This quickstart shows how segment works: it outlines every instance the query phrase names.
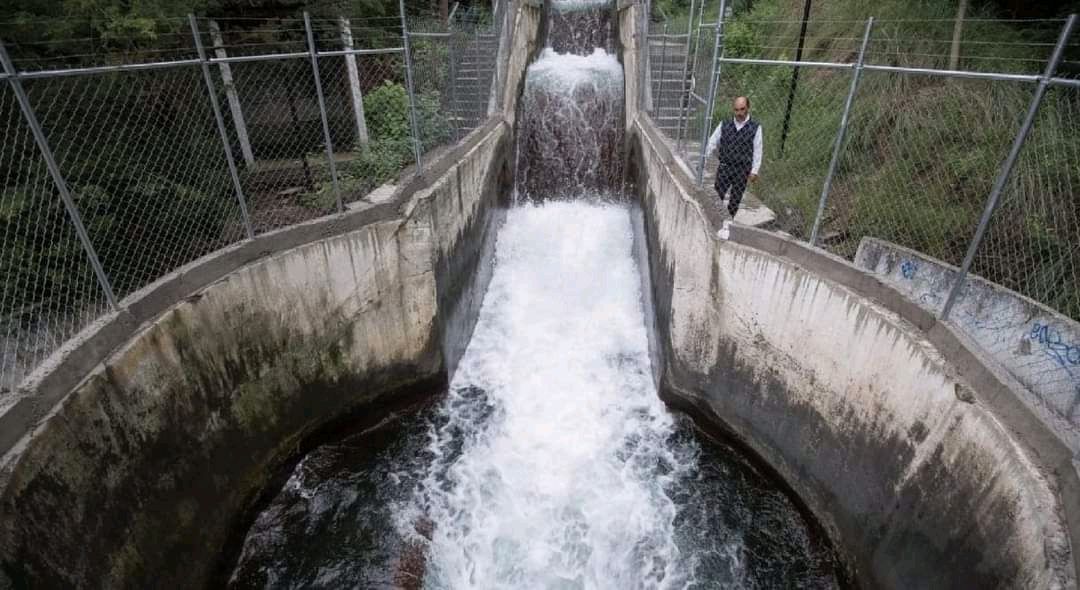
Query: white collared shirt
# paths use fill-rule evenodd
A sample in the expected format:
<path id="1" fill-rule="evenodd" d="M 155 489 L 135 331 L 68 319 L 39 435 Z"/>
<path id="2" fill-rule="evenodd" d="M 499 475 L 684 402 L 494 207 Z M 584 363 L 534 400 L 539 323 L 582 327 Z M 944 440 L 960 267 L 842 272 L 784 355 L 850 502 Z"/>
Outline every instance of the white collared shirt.
<path id="1" fill-rule="evenodd" d="M 751 174 L 758 175 L 762 161 L 763 145 L 763 137 L 761 125 L 759 123 L 753 141 L 753 157 L 752 161 Z M 708 140 L 706 152 L 707 159 L 717 147 L 721 137 L 724 122 L 722 121 L 716 128 Z M 741 130 L 750 120 L 749 115 L 746 120 L 741 122 L 733 118 L 732 121 L 737 131 Z"/>

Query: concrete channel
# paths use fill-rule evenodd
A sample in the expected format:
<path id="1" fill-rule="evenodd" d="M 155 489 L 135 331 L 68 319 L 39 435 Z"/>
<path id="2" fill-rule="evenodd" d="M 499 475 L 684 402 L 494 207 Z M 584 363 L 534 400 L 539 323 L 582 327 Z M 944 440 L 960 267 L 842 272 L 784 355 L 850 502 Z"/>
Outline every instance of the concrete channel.
<path id="1" fill-rule="evenodd" d="M 490 274 L 491 243 L 507 208 L 514 176 L 515 111 L 523 74 L 543 38 L 544 7 L 536 2 L 514 3 L 501 111 L 378 204 L 269 234 L 205 257 L 125 299 L 122 311 L 89 328 L 32 377 L 0 416 L 0 560 L 14 584 L 36 587 L 193 587 L 209 582 L 232 526 L 250 507 L 272 473 L 320 432 L 399 397 L 439 388 L 446 382 L 468 342 Z M 1023 386 L 964 334 L 922 309 L 873 272 L 777 234 L 736 225 L 729 240 L 718 239 L 719 216 L 636 102 L 641 5 L 621 2 L 615 7 L 626 82 L 627 178 L 636 202 L 636 249 L 650 309 L 651 346 L 658 385 L 669 404 L 695 409 L 761 456 L 801 496 L 849 562 L 855 582 L 864 587 L 986 587 L 1077 588 L 1080 513 L 1077 451 L 1024 403 Z"/>

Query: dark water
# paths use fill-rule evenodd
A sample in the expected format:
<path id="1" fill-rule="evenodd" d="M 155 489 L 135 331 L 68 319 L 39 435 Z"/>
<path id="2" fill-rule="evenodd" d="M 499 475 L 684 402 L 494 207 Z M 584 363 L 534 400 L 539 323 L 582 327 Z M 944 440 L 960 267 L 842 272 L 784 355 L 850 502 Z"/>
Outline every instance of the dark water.
<path id="1" fill-rule="evenodd" d="M 401 534 L 400 510 L 409 503 L 429 464 L 437 460 L 429 448 L 429 433 L 445 424 L 435 406 L 426 406 L 367 432 L 316 448 L 295 467 L 288 482 L 260 514 L 250 529 L 229 586 L 233 588 L 397 588 L 422 587 L 425 542 Z M 699 449 L 697 471 L 673 483 L 668 491 L 678 508 L 674 523 L 679 550 L 695 556 L 695 580 L 682 588 L 838 588 L 838 564 L 827 541 L 771 478 L 735 447 L 704 434 L 688 416 L 678 415 L 670 447 Z M 476 404 L 470 404 L 478 419 L 483 419 L 483 393 L 476 392 Z M 460 449 L 447 449 L 449 463 Z M 481 580 L 472 587 L 488 588 Z"/>

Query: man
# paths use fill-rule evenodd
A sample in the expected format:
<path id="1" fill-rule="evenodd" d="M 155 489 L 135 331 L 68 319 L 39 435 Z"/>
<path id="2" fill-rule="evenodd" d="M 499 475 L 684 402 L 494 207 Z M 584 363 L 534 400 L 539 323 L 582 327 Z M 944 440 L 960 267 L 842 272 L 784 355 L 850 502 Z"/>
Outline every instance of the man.
<path id="1" fill-rule="evenodd" d="M 719 166 L 717 170 L 714 186 L 718 193 L 718 197 L 722 202 L 725 194 L 730 187 L 731 193 L 727 208 L 733 219 L 737 212 L 748 181 L 753 182 L 757 180 L 762 158 L 763 146 L 761 125 L 749 117 L 750 101 L 745 97 L 737 97 L 733 104 L 734 118 L 722 121 L 713 132 L 707 143 L 706 159 L 714 150 L 718 151 Z"/>

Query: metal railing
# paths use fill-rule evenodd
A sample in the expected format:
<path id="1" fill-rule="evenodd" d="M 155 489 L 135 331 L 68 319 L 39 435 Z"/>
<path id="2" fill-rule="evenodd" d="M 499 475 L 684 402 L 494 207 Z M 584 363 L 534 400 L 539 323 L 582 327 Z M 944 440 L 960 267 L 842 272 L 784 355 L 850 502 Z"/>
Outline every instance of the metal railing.
<path id="1" fill-rule="evenodd" d="M 648 53 L 653 102 L 649 113 L 703 187 L 716 163 L 708 163 L 706 142 L 736 96 L 750 97 L 753 116 L 763 124 L 765 153 L 760 180 L 748 189 L 776 213 L 775 228 L 851 259 L 863 237 L 878 237 L 957 266 L 945 298 L 932 302 L 942 318 L 948 318 L 970 272 L 1025 295 L 1080 321 L 1080 85 L 1076 18 L 1002 21 L 976 18 L 965 24 L 965 38 L 953 38 L 960 28 L 950 19 L 834 21 L 725 19 L 725 1 L 721 0 L 716 24 L 698 7 L 688 34 L 677 36 L 689 63 L 683 79 L 658 74 L 671 64 L 660 63 L 655 49 Z M 668 43 L 670 32 L 654 22 L 648 34 L 649 47 Z M 677 122 L 665 118 L 664 105 L 677 107 Z M 948 45 L 965 48 L 950 60 Z"/>
<path id="2" fill-rule="evenodd" d="M 156 46 L 80 52 L 82 40 L 28 39 L 0 41 L 0 329 L 0 404 L 33 369 L 94 320 L 123 307 L 124 299 L 176 269 L 214 251 L 282 227 L 368 205 L 368 195 L 401 175 L 421 171 L 426 153 L 459 140 L 494 114 L 495 50 L 507 3 L 499 2 L 495 15 L 458 12 L 448 25 L 432 15 L 407 15 L 402 1 L 397 16 L 373 18 L 312 17 L 271 20 L 187 17 L 161 24 Z"/>

